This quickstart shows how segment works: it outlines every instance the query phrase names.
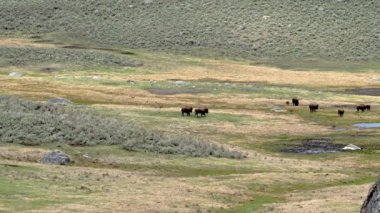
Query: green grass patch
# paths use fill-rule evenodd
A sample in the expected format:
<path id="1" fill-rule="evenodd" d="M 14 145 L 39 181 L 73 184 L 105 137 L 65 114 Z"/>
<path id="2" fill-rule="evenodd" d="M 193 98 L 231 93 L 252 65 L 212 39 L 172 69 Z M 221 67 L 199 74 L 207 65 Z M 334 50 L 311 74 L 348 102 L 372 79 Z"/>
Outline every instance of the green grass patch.
<path id="1" fill-rule="evenodd" d="M 343 117 L 339 117 L 337 113 L 337 108 L 323 108 L 319 109 L 316 113 L 310 113 L 308 107 L 301 107 L 294 110 L 293 113 L 295 113 L 305 120 L 313 122 L 322 125 L 326 126 L 347 127 L 352 127 L 353 124 L 360 123 L 368 123 L 379 122 L 380 120 L 377 116 L 375 116 L 378 112 L 374 110 L 369 112 L 368 111 L 364 112 L 356 112 L 356 108 L 355 110 L 353 105 L 351 108 L 344 107 L 345 113 Z"/>
<path id="2" fill-rule="evenodd" d="M 27 168 L 23 166 L 10 167 L 0 163 L 0 201 L 5 209 L 9 209 L 11 211 L 25 211 L 36 210 L 60 204 L 82 202 L 78 199 L 70 196 L 71 194 L 84 195 L 84 194 L 75 190 L 75 188 L 69 187 L 64 183 L 50 179 L 45 179 L 43 176 L 47 174 L 37 167 Z M 51 195 L 51 190 L 57 187 L 61 190 L 58 194 Z"/>

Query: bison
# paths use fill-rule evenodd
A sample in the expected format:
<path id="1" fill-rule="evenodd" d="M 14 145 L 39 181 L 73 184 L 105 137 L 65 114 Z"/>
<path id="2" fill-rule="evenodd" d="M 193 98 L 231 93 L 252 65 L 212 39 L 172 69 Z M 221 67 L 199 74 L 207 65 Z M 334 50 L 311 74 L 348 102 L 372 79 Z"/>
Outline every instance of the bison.
<path id="1" fill-rule="evenodd" d="M 190 116 L 193 111 L 193 108 L 191 107 L 183 107 L 182 106 L 181 111 L 183 117 L 185 113 L 187 116 Z"/>
<path id="2" fill-rule="evenodd" d="M 341 117 L 343 117 L 344 113 L 344 110 L 340 109 L 338 109 L 338 115 Z"/>
<path id="3" fill-rule="evenodd" d="M 357 106 L 356 107 L 357 112 L 362 111 L 363 112 L 367 110 L 368 111 L 370 111 L 371 107 L 370 105 L 366 105 L 362 104 Z"/>
<path id="4" fill-rule="evenodd" d="M 292 101 L 293 106 L 299 106 L 299 99 L 295 98 L 293 98 Z"/>
<path id="5" fill-rule="evenodd" d="M 198 108 L 194 110 L 196 116 L 198 117 L 199 114 L 202 118 L 202 116 L 206 116 L 207 115 L 209 111 L 208 108 Z"/>
<path id="6" fill-rule="evenodd" d="M 309 106 L 310 112 L 316 112 L 317 109 L 318 111 L 319 105 L 315 103 L 311 103 Z"/>
<path id="7" fill-rule="evenodd" d="M 356 107 L 357 112 L 362 111 L 363 112 L 367 109 L 366 105 L 362 104 L 357 106 Z"/>

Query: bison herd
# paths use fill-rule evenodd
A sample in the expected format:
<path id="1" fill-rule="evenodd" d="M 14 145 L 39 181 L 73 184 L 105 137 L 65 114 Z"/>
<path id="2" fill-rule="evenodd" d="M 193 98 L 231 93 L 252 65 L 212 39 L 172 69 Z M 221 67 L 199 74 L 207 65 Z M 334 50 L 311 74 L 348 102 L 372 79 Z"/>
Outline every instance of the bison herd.
<path id="1" fill-rule="evenodd" d="M 194 111 L 195 116 L 197 117 L 201 116 L 202 117 L 207 115 L 209 111 L 208 108 L 201 107 L 203 108 L 195 108 Z M 191 107 L 183 107 L 182 106 L 181 111 L 183 117 L 186 113 L 187 116 L 190 116 L 193 111 L 193 108 Z"/>
<path id="2" fill-rule="evenodd" d="M 363 112 L 367 110 L 370 111 L 371 107 L 370 105 L 366 105 L 362 104 L 356 107 L 357 111 L 357 112 L 362 111 Z"/>
<path id="3" fill-rule="evenodd" d="M 190 117 L 194 110 L 194 112 L 195 116 L 198 117 L 206 117 L 209 112 L 209 109 L 204 107 L 192 109 L 194 108 L 186 106 L 181 108 L 181 113 L 183 117 L 185 115 Z M 362 112 L 371 110 L 371 106 L 370 105 L 366 105 L 362 104 L 355 107 L 357 112 L 361 111 Z M 311 103 L 310 102 L 309 107 L 310 112 L 315 112 L 319 109 L 319 105 L 316 103 Z M 299 106 L 300 104 L 300 102 L 298 98 L 293 98 L 292 101 L 292 105 L 295 106 Z M 345 112 L 343 109 L 338 109 L 338 115 L 342 118 Z M 286 101 L 286 104 L 288 105 L 291 103 L 288 101 Z"/>
<path id="4" fill-rule="evenodd" d="M 372 106 L 368 105 L 361 104 L 361 105 L 356 106 L 356 110 L 357 112 L 361 111 L 362 112 L 366 111 L 370 111 Z M 315 112 L 319 109 L 319 105 L 316 103 L 311 103 L 310 105 L 309 103 L 309 108 L 310 112 Z M 300 102 L 298 98 L 293 98 L 292 101 L 293 106 L 299 106 Z M 342 109 L 338 109 L 338 115 L 341 117 L 343 117 L 345 111 Z M 290 104 L 289 101 L 286 101 L 287 106 L 288 105 Z"/>

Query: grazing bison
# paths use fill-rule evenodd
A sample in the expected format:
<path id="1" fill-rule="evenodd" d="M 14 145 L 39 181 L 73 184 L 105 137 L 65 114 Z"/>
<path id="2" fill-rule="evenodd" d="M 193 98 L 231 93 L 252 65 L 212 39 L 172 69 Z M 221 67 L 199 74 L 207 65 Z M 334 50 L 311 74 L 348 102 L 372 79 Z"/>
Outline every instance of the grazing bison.
<path id="1" fill-rule="evenodd" d="M 181 111 L 183 117 L 185 113 L 187 116 L 190 116 L 193 110 L 193 108 L 191 107 L 183 107 L 182 106 Z"/>
<path id="2" fill-rule="evenodd" d="M 344 113 L 344 110 L 340 109 L 338 109 L 338 115 L 341 117 L 343 117 Z"/>
<path id="3" fill-rule="evenodd" d="M 367 106 L 363 104 L 356 106 L 357 112 L 361 111 L 364 112 L 367 108 Z"/>
<path id="4" fill-rule="evenodd" d="M 370 105 L 366 105 L 362 104 L 357 106 L 356 105 L 357 112 L 362 111 L 363 112 L 367 110 L 368 111 L 370 111 L 371 107 Z"/>
<path id="5" fill-rule="evenodd" d="M 292 101 L 293 106 L 299 106 L 299 99 L 295 98 L 293 98 Z"/>
<path id="6" fill-rule="evenodd" d="M 199 114 L 202 118 L 202 116 L 206 116 L 206 113 L 207 115 L 209 111 L 208 108 L 196 108 L 198 109 L 194 109 L 196 110 L 194 111 L 196 116 L 198 117 Z"/>
<path id="7" fill-rule="evenodd" d="M 311 103 L 309 106 L 310 112 L 316 112 L 317 109 L 318 111 L 319 105 L 315 103 Z"/>

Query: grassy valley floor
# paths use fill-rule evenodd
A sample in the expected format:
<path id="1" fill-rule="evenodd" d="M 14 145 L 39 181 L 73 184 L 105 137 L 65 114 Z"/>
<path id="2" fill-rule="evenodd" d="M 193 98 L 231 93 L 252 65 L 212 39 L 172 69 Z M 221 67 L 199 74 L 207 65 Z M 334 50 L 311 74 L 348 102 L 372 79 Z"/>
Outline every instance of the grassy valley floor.
<path id="1" fill-rule="evenodd" d="M 118 145 L 72 146 L 66 144 L 52 143 L 30 146 L 8 143 L 0 143 L 0 211 L 65 212 L 103 212 L 107 211 L 134 212 L 252 212 L 358 212 L 370 186 L 380 172 L 380 154 L 379 129 L 360 129 L 352 126 L 357 123 L 380 122 L 380 67 L 363 63 L 362 68 L 329 70 L 316 66 L 311 69 L 298 69 L 296 63 L 286 69 L 266 66 L 243 60 L 237 61 L 189 56 L 139 50 L 100 50 L 91 46 L 80 50 L 61 47 L 72 44 L 37 43 L 29 39 L 0 38 L 0 48 L 11 48 L 32 49 L 31 55 L 26 54 L 21 62 L 8 57 L 0 68 L 0 93 L 37 101 L 45 101 L 51 98 L 62 97 L 91 108 L 101 114 L 136 123 L 143 128 L 156 130 L 170 134 L 202 139 L 247 154 L 245 159 L 236 159 L 160 154 L 142 151 L 126 151 Z M 308 139 L 327 138 L 338 144 L 355 144 L 363 148 L 359 151 L 315 154 L 296 154 L 280 152 L 284 148 L 299 144 Z M 71 166 L 52 166 L 39 164 L 38 159 L 49 149 L 62 149 L 76 161 Z M 180 109 L 184 105 L 209 107 L 210 111 L 208 117 L 181 116 Z M 36 49 L 40 52 L 62 55 L 82 54 L 80 58 L 72 58 L 75 62 L 31 56 Z M 371 111 L 356 112 L 355 105 L 362 104 L 371 104 Z M 294 97 L 299 97 L 302 106 L 296 107 L 285 104 Z M 308 107 L 310 102 L 317 102 L 321 108 L 315 113 L 310 113 Z M 372 88 L 371 93 L 356 93 L 361 88 Z M 338 117 L 337 108 L 346 110 L 344 117 Z M 11 72 L 22 73 L 21 77 L 10 77 Z M 109 59 L 113 62 L 103 65 L 104 61 Z"/>

